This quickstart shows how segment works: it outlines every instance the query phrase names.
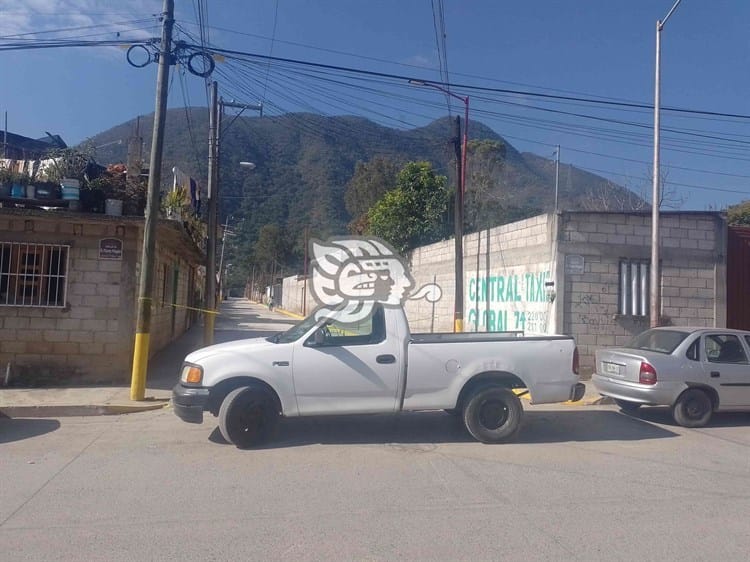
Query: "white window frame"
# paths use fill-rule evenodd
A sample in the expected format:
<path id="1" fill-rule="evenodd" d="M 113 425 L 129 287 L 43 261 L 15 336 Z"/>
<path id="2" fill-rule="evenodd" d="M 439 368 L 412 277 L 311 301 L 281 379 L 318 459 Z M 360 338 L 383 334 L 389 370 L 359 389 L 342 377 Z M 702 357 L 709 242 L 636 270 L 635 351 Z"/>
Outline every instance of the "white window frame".
<path id="1" fill-rule="evenodd" d="M 650 260 L 621 258 L 619 264 L 618 314 L 623 316 L 644 317 L 649 315 L 649 304 L 650 294 L 649 290 Z"/>
<path id="2" fill-rule="evenodd" d="M 23 242 L 0 242 L 0 307 L 65 308 L 67 299 L 70 245 Z"/>

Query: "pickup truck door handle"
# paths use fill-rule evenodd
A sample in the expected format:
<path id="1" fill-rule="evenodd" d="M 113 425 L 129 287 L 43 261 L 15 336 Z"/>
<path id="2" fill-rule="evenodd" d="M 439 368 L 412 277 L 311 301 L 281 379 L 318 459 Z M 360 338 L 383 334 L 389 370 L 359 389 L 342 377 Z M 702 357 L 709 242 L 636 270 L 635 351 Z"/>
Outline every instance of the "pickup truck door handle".
<path id="1" fill-rule="evenodd" d="M 289 362 L 287 361 L 273 361 L 272 364 L 274 366 L 284 367 L 289 366 Z"/>
<path id="2" fill-rule="evenodd" d="M 396 362 L 396 360 L 395 356 L 388 354 L 384 354 L 386 355 L 380 355 L 376 357 L 376 362 L 380 364 L 391 364 Z"/>
<path id="3" fill-rule="evenodd" d="M 720 377 L 720 372 L 718 371 L 711 371 L 710 374 L 711 378 L 716 378 Z"/>

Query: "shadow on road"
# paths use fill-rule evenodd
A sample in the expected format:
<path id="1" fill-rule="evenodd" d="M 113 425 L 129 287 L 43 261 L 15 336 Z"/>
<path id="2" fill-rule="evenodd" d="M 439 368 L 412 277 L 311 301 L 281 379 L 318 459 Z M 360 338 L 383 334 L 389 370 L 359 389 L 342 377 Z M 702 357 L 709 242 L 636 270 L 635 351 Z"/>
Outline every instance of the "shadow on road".
<path id="1" fill-rule="evenodd" d="M 14 418 L 13 418 L 0 418 L 0 444 L 8 443 L 36 437 L 57 430 L 60 426 L 60 422 L 55 419 Z"/>
<path id="2" fill-rule="evenodd" d="M 271 449 L 302 446 L 314 444 L 426 444 L 474 442 L 461 423 L 460 418 L 441 412 L 423 412 L 394 415 L 363 415 L 331 416 L 285 419 L 281 421 L 276 436 L 261 448 Z M 591 410 L 561 411 L 532 411 L 525 412 L 524 424 L 514 443 L 521 444 L 554 443 L 596 441 L 632 441 L 676 437 L 677 434 L 646 422 L 628 417 L 613 411 Z M 224 443 L 217 427 L 208 439 L 213 442 Z"/>
<path id="3" fill-rule="evenodd" d="M 668 407 L 641 407 L 633 414 L 629 414 L 633 419 L 637 419 L 649 422 L 678 427 L 680 427 L 674 420 Z M 728 412 L 724 413 L 714 413 L 710 421 L 704 428 L 736 427 L 750 426 L 750 414 L 745 412 Z"/>

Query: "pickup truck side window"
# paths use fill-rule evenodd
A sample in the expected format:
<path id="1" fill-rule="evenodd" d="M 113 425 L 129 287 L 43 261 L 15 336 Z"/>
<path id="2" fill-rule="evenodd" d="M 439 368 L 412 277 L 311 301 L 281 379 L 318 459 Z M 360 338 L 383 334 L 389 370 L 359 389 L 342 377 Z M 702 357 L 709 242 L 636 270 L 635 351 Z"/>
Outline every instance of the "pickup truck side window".
<path id="1" fill-rule="evenodd" d="M 309 339 L 306 345 L 329 346 L 370 345 L 382 342 L 385 338 L 385 320 L 382 306 L 377 306 L 371 316 L 355 324 L 343 324 L 335 320 L 330 320 L 322 330 L 322 339 L 319 334 L 317 343 Z"/>
<path id="2" fill-rule="evenodd" d="M 736 335 L 730 334 L 713 334 L 705 337 L 706 356 L 709 362 L 721 363 L 747 364 L 748 360 L 740 340 Z"/>

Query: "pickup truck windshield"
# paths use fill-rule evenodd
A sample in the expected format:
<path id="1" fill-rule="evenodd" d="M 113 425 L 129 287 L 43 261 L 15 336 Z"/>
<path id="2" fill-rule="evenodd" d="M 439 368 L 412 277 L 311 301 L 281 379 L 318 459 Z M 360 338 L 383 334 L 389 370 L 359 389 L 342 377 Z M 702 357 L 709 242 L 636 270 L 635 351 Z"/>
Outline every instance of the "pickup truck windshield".
<path id="1" fill-rule="evenodd" d="M 267 341 L 275 343 L 290 343 L 296 341 L 310 330 L 317 322 L 313 314 L 293 326 L 286 331 L 267 338 Z"/>

